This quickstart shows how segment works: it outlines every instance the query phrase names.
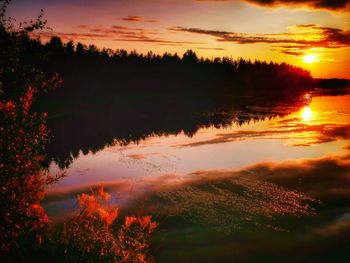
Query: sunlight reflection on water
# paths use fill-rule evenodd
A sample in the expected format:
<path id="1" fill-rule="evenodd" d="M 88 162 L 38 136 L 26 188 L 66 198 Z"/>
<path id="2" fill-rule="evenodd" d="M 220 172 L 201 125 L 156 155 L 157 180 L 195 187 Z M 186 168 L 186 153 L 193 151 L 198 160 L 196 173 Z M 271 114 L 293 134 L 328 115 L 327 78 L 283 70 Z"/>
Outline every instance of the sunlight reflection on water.
<path id="1" fill-rule="evenodd" d="M 345 146 L 349 143 L 350 111 L 349 107 L 350 95 L 344 96 L 326 96 L 313 98 L 311 104 L 288 116 L 258 122 L 254 122 L 222 128 L 209 127 L 200 129 L 192 138 L 183 134 L 148 138 L 138 144 L 130 144 L 126 146 L 110 146 L 94 154 L 90 153 L 85 155 L 80 153 L 67 170 L 67 176 L 57 184 L 48 189 L 48 196 L 60 193 L 72 197 L 69 193 L 78 193 L 91 187 L 103 184 L 108 185 L 128 181 L 133 185 L 134 194 L 128 194 L 124 195 L 125 200 L 150 189 L 158 184 L 167 183 L 171 184 L 186 179 L 188 174 L 200 170 L 227 169 L 237 169 L 261 162 L 278 162 L 286 160 L 298 160 L 322 157 L 328 155 L 347 153 Z M 50 170 L 54 172 L 59 169 L 55 164 L 51 164 Z M 62 202 L 65 198 L 61 198 L 60 206 L 64 206 Z"/>
<path id="2" fill-rule="evenodd" d="M 306 106 L 302 109 L 301 113 L 301 117 L 304 122 L 310 122 L 310 121 L 313 117 L 314 113 L 312 112 L 308 106 Z"/>

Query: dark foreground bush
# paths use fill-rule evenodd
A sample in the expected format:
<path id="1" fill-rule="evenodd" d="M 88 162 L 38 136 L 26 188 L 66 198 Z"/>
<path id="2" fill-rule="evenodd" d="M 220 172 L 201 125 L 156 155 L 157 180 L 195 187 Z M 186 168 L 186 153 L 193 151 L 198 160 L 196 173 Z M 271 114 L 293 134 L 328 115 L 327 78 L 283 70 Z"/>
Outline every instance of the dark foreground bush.
<path id="1" fill-rule="evenodd" d="M 32 30 L 44 28 L 45 24 L 41 14 L 36 21 L 24 24 L 17 30 L 9 19 L 5 19 L 5 13 L 10 0 L 0 0 L 0 152 L 0 262 L 28 262 L 37 261 L 50 262 L 55 261 L 76 262 L 149 262 L 153 259 L 148 253 L 150 235 L 157 226 L 149 217 L 126 217 L 125 223 L 117 225 L 118 209 L 105 208 L 101 203 L 109 200 L 109 195 L 101 189 L 96 194 L 90 195 L 83 194 L 78 197 L 80 208 L 76 216 L 62 226 L 50 226 L 48 217 L 40 203 L 44 197 L 46 185 L 56 182 L 62 175 L 52 176 L 44 169 L 42 164 L 45 157 L 41 153 L 50 136 L 46 126 L 46 113 L 40 114 L 33 112 L 31 107 L 36 94 L 40 91 L 45 91 L 55 88 L 62 83 L 56 73 L 49 77 L 29 63 L 27 59 L 28 53 L 26 47 L 32 43 L 28 35 Z"/>
<path id="2" fill-rule="evenodd" d="M 58 226 L 53 227 L 47 231 L 43 244 L 36 252 L 35 258 L 40 257 L 41 261 L 51 260 L 49 255 L 55 255 L 54 262 L 152 262 L 153 258 L 149 252 L 151 234 L 158 224 L 152 221 L 151 216 L 128 216 L 123 220 L 118 220 L 119 216 L 119 212 L 117 208 L 109 207 L 108 202 L 111 196 L 101 188 L 97 192 L 90 195 L 82 193 L 78 198 L 80 207 L 75 216 L 65 223 Z"/>

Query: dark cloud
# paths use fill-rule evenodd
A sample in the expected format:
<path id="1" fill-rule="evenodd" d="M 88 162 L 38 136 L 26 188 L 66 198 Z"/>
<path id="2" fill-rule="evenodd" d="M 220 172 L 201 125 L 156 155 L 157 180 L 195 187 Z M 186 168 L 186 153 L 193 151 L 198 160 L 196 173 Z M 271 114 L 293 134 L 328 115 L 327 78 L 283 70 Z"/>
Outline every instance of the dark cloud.
<path id="1" fill-rule="evenodd" d="M 146 19 L 140 16 L 130 15 L 132 16 L 128 16 L 121 19 L 121 20 L 131 22 L 143 22 L 154 23 L 159 22 L 158 20 L 150 19 Z"/>
<path id="2" fill-rule="evenodd" d="M 57 32 L 53 31 L 41 32 L 38 33 L 34 36 L 39 36 L 45 39 L 49 39 L 53 36 L 57 36 L 61 38 L 65 41 L 72 40 L 76 41 L 89 40 L 102 40 L 115 41 L 138 42 L 151 42 L 156 44 L 169 45 L 175 45 L 180 46 L 185 45 L 202 44 L 201 42 L 183 41 L 176 41 L 165 39 L 160 37 L 161 33 L 157 30 L 130 27 L 115 25 L 109 27 L 105 27 L 88 25 L 85 24 L 78 27 L 82 32 Z"/>
<path id="3" fill-rule="evenodd" d="M 308 45 L 309 44 L 313 47 L 317 47 L 317 46 L 329 48 L 336 48 L 345 47 L 350 45 L 350 31 L 347 31 L 342 29 L 327 27 L 323 27 L 318 25 L 312 24 L 300 24 L 302 25 L 297 25 L 297 27 L 302 28 L 308 28 L 314 30 L 320 34 L 321 39 L 318 42 L 317 40 L 313 41 L 309 41 Z"/>
<path id="4" fill-rule="evenodd" d="M 183 32 L 206 35 L 215 37 L 218 42 L 232 42 L 238 44 L 251 44 L 260 43 L 275 44 L 279 51 L 284 54 L 291 55 L 299 55 L 303 54 L 303 51 L 307 49 L 320 47 L 323 48 L 335 48 L 350 47 L 350 32 L 342 29 L 321 26 L 313 24 L 303 24 L 295 26 L 295 33 L 285 32 L 277 34 L 252 34 L 215 30 L 209 30 L 197 28 L 187 28 L 179 26 L 170 28 L 171 31 L 176 32 Z"/>
<path id="5" fill-rule="evenodd" d="M 341 10 L 348 9 L 350 2 L 349 0 L 245 0 L 245 1 L 256 4 L 264 6 L 279 6 L 283 5 L 296 6 L 306 6 L 317 9 Z"/>
<path id="6" fill-rule="evenodd" d="M 279 51 L 283 54 L 290 56 L 296 56 L 294 57 L 302 56 L 304 53 L 301 51 L 285 50 L 284 50 Z"/>
<path id="7" fill-rule="evenodd" d="M 175 41 L 160 39 L 156 39 L 150 38 L 146 36 L 130 36 L 126 38 L 117 38 L 113 40 L 116 41 L 135 42 L 148 42 L 155 43 L 160 45 L 173 46 L 182 46 L 196 44 L 203 44 L 200 42 L 182 41 Z"/>
<path id="8" fill-rule="evenodd" d="M 196 28 L 173 27 L 169 29 L 174 32 L 184 32 L 200 34 L 208 35 L 216 37 L 217 41 L 226 42 L 234 42 L 240 44 L 266 43 L 299 43 L 294 40 L 290 39 L 275 38 L 267 36 L 266 34 L 256 34 L 254 35 L 250 34 L 233 32 L 214 30 L 208 30 L 197 28 Z M 304 44 L 307 43 L 304 41 L 300 41 Z"/>
<path id="9" fill-rule="evenodd" d="M 195 47 L 195 49 L 210 50 L 222 51 L 226 51 L 227 49 L 222 48 L 208 47 Z"/>
<path id="10" fill-rule="evenodd" d="M 244 1 L 258 5 L 268 7 L 290 6 L 293 7 L 306 6 L 310 8 L 317 9 L 335 10 L 340 11 L 344 10 L 348 11 L 349 10 L 350 0 L 242 0 Z M 231 2 L 234 0 L 195 0 L 198 2 Z"/>
<path id="11" fill-rule="evenodd" d="M 74 41 L 87 40 L 92 40 L 105 39 L 106 37 L 106 35 L 102 33 L 88 33 L 90 32 L 84 33 L 78 33 L 72 32 L 74 33 L 66 32 L 41 32 L 34 34 L 35 37 L 39 37 L 45 39 L 45 40 L 49 39 L 54 36 L 60 37 L 63 41 L 74 40 Z"/>

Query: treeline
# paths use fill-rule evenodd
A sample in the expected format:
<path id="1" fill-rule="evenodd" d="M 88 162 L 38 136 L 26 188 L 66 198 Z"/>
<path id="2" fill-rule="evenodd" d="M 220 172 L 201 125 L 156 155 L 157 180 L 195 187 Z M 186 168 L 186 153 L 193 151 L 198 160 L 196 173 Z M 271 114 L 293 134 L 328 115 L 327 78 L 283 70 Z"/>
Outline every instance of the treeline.
<path id="1" fill-rule="evenodd" d="M 341 89 L 350 88 L 350 80 L 348 79 L 337 78 L 333 78 L 331 79 L 315 79 L 315 86 L 322 89 Z"/>
<path id="2" fill-rule="evenodd" d="M 71 41 L 64 44 L 59 37 L 53 37 L 45 45 L 36 40 L 28 39 L 27 44 L 24 48 L 25 56 L 29 63 L 34 64 L 50 75 L 56 71 L 64 81 L 64 86 L 51 94 L 56 97 L 79 96 L 99 96 L 136 93 L 140 94 L 147 93 L 159 93 L 163 95 L 200 96 L 212 101 L 216 99 L 225 99 L 227 95 L 264 96 L 271 98 L 283 98 L 287 99 L 297 96 L 301 92 L 313 88 L 313 81 L 309 71 L 283 63 L 279 64 L 271 62 L 245 60 L 241 58 L 236 60 L 229 57 L 210 59 L 199 58 L 193 50 L 188 50 L 181 57 L 177 54 L 164 53 L 163 55 L 157 55 L 151 52 L 140 54 L 136 51 L 128 52 L 124 50 L 98 49 L 95 45 L 86 46 L 80 43 L 75 44 Z"/>
<path id="3" fill-rule="evenodd" d="M 139 141 L 153 135 L 164 135 L 184 133 L 190 136 L 196 133 L 199 128 L 213 126 L 219 127 L 236 123 L 240 125 L 246 122 L 277 116 L 283 113 L 251 111 L 246 108 L 250 105 L 273 106 L 288 103 L 294 105 L 300 103 L 299 97 L 313 87 L 313 81 L 308 71 L 284 63 L 280 64 L 229 58 L 202 59 L 197 56 L 195 52 L 189 50 L 181 56 L 167 53 L 159 55 L 150 52 L 145 55 L 135 51 L 129 52 L 123 50 L 99 49 L 93 45 L 87 46 L 80 43 L 75 44 L 71 41 L 64 44 L 58 37 L 53 37 L 46 45 L 34 40 L 28 40 L 27 58 L 50 76 L 57 72 L 64 82 L 61 87 L 47 94 L 42 94 L 35 106 L 36 110 L 47 112 L 49 117 L 48 124 L 54 138 L 47 148 L 48 161 L 53 159 L 63 167 L 67 166 L 80 151 L 85 153 L 98 151 L 108 145 L 116 142 L 126 144 Z"/>
<path id="4" fill-rule="evenodd" d="M 48 161 L 54 159 L 63 167 L 68 165 L 81 149 L 85 153 L 99 150 L 116 141 L 125 144 L 139 141 L 153 135 L 176 134 L 183 132 L 191 137 L 201 127 L 230 125 L 234 123 L 241 124 L 252 120 L 281 115 L 281 113 L 246 110 L 248 105 L 263 106 L 274 106 L 287 103 L 295 105 L 299 103 L 299 98 L 307 91 L 313 88 L 313 80 L 308 71 L 283 63 L 279 64 L 271 62 L 253 61 L 241 59 L 235 60 L 229 57 L 210 59 L 199 58 L 194 51 L 189 50 L 182 55 L 166 53 L 162 55 L 152 53 L 140 54 L 135 51 L 129 52 L 124 50 L 98 49 L 95 45 L 86 46 L 80 43 L 75 44 L 71 41 L 64 44 L 59 37 L 52 37 L 50 41 L 44 44 L 23 34 L 21 41 L 20 56 L 23 65 L 29 65 L 42 71 L 48 76 L 59 75 L 63 83 L 60 87 L 47 93 L 41 92 L 34 106 L 34 110 L 48 113 L 48 124 L 54 138 L 47 147 Z M 13 96 L 22 90 L 16 90 L 17 85 L 4 85 L 6 96 Z M 2 46 L 7 47 L 7 35 L 1 36 Z M 6 58 L 7 51 L 3 49 Z"/>
<path id="5" fill-rule="evenodd" d="M 141 101 L 136 98 L 114 98 L 102 103 L 94 102 L 75 105 L 76 110 L 63 112 L 48 120 L 48 125 L 54 138 L 46 148 L 48 165 L 53 160 L 61 169 L 66 168 L 81 154 L 95 153 L 111 145 L 127 145 L 131 143 L 138 143 L 152 136 L 165 136 L 183 134 L 190 137 L 197 133 L 200 128 L 238 126 L 245 124 L 288 115 L 293 112 L 308 104 L 307 100 L 294 101 L 286 107 L 249 107 L 253 102 L 246 98 L 235 99 L 230 106 L 226 105 L 218 108 L 208 106 L 205 111 L 203 104 L 201 112 L 196 110 L 199 106 L 190 104 L 161 102 L 155 100 Z M 281 101 L 273 101 L 277 106 Z"/>

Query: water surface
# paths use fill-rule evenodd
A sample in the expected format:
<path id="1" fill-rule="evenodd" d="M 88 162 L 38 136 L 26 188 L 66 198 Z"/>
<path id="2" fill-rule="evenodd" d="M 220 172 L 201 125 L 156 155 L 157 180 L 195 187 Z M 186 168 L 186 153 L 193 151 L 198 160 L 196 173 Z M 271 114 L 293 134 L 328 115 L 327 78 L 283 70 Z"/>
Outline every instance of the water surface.
<path id="1" fill-rule="evenodd" d="M 152 252 L 159 262 L 230 262 L 301 262 L 337 262 L 350 259 L 350 106 L 350 94 L 317 92 L 293 102 L 253 103 L 247 98 L 236 99 L 231 106 L 215 107 L 204 111 L 170 109 L 162 111 L 147 103 L 137 109 L 130 107 L 124 114 L 110 105 L 100 111 L 94 108 L 87 112 L 55 118 L 50 124 L 55 137 L 47 155 L 51 158 L 50 171 L 54 173 L 62 169 L 66 170 L 67 176 L 49 188 L 44 205 L 51 218 L 58 221 L 69 215 L 77 208 L 76 197 L 83 192 L 90 192 L 101 185 L 112 194 L 112 203 L 122 208 L 122 213 L 133 214 L 151 214 L 160 224 L 152 240 Z"/>
<path id="2" fill-rule="evenodd" d="M 47 208 L 49 213 L 54 217 L 74 210 L 76 195 L 83 191 L 89 191 L 91 187 L 104 186 L 114 193 L 116 203 L 121 206 L 126 204 L 132 199 L 146 191 L 165 185 L 170 185 L 191 180 L 201 173 L 212 171 L 244 170 L 248 167 L 260 163 L 277 163 L 294 160 L 314 159 L 331 156 L 341 156 L 348 153 L 349 139 L 350 111 L 349 107 L 350 95 L 332 96 L 316 94 L 305 96 L 306 100 L 302 103 L 274 105 L 246 105 L 242 108 L 223 112 L 215 112 L 195 113 L 221 117 L 219 124 L 208 122 L 203 125 L 195 126 L 196 130 L 191 134 L 187 131 L 179 129 L 175 132 L 162 132 L 166 135 L 149 132 L 142 138 L 135 142 L 131 141 L 121 142 L 120 138 L 95 151 L 80 150 L 78 154 L 70 154 L 68 164 L 66 168 L 67 176 L 58 183 L 48 189 Z M 60 170 L 57 162 L 51 162 L 50 171 L 54 173 Z M 84 136 L 84 127 L 75 127 Z M 99 137 L 99 128 L 96 127 L 96 137 Z M 153 123 L 142 123 L 145 127 Z M 71 142 L 67 137 L 67 143 Z"/>

